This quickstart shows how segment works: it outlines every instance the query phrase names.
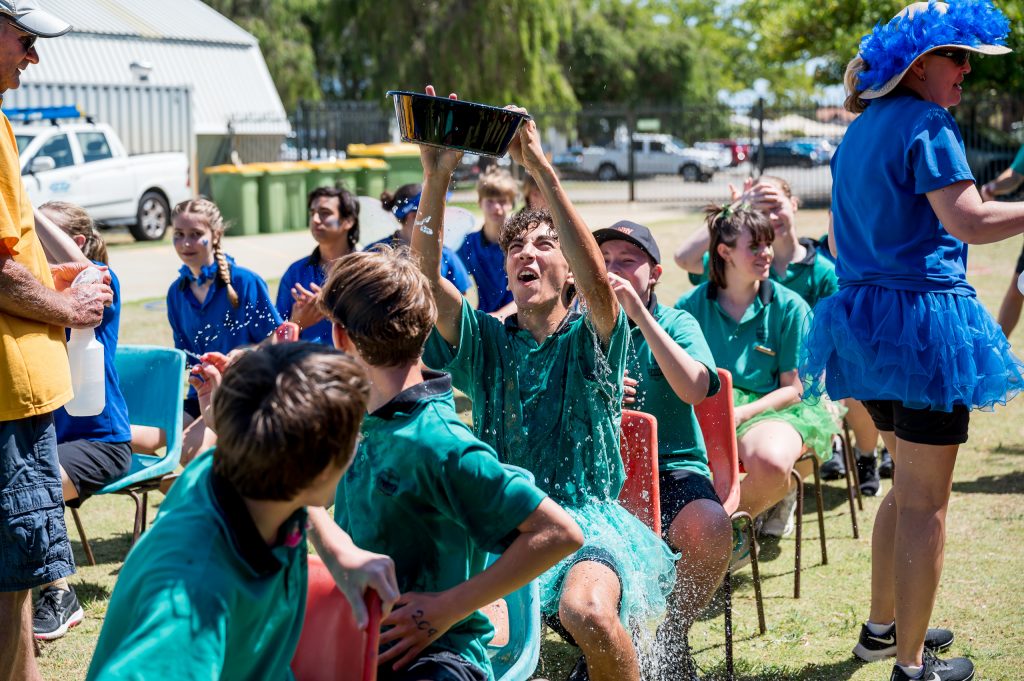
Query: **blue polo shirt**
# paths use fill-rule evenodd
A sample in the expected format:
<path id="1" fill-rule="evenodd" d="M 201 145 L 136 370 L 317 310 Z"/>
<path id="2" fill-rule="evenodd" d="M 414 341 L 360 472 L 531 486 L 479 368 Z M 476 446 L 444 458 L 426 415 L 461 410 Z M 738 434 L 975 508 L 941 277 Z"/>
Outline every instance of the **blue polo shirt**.
<path id="1" fill-rule="evenodd" d="M 484 312 L 491 313 L 513 302 L 512 293 L 508 289 L 507 275 L 505 269 L 505 256 L 499 244 L 488 240 L 481 229 L 466 236 L 464 242 L 457 252 L 458 257 L 463 261 L 476 283 L 478 294 L 478 309 Z"/>
<path id="2" fill-rule="evenodd" d="M 975 181 L 966 158 L 961 132 L 948 111 L 902 88 L 891 95 L 875 100 L 850 126 L 831 162 L 833 225 L 839 257 L 836 268 L 840 286 L 867 285 L 921 292 L 943 292 L 974 296 L 974 290 L 966 281 L 967 245 L 947 232 L 931 207 L 926 194 L 964 180 Z"/>
<path id="3" fill-rule="evenodd" d="M 471 284 L 470 278 L 465 265 L 459 257 L 447 247 L 443 245 L 440 268 L 442 275 L 454 285 L 463 295 L 470 288 Z M 396 248 L 400 246 L 408 246 L 401 240 L 400 231 L 396 232 L 390 236 L 370 244 L 363 250 L 370 250 L 379 245 L 386 245 Z"/>
<path id="4" fill-rule="evenodd" d="M 188 278 L 183 272 L 170 286 L 167 296 L 167 310 L 175 347 L 199 355 L 208 352 L 228 353 L 238 347 L 258 343 L 271 334 L 282 321 L 280 316 L 270 297 L 266 284 L 260 276 L 251 271 L 233 264 L 231 259 L 231 283 L 239 297 L 239 307 L 233 307 L 228 297 L 227 288 L 219 278 L 214 278 L 204 301 L 198 301 L 191 291 Z M 195 390 L 190 386 L 188 396 L 195 397 Z"/>
<path id="5" fill-rule="evenodd" d="M 71 417 L 63 406 L 53 412 L 57 439 L 58 443 L 82 440 L 116 443 L 130 442 L 131 436 L 127 407 L 120 386 L 115 364 L 115 355 L 118 343 L 120 308 L 120 292 L 119 281 L 113 270 L 108 269 L 111 279 L 111 287 L 113 291 L 113 303 L 105 309 L 102 322 L 95 329 L 96 338 L 104 346 L 105 385 L 106 399 L 103 411 L 99 415 L 84 417 Z M 102 266 L 105 264 L 93 261 L 97 265 Z"/>
<path id="6" fill-rule="evenodd" d="M 322 287 L 326 279 L 326 269 L 322 260 L 319 247 L 316 247 L 310 256 L 302 258 L 290 265 L 280 280 L 277 296 L 276 306 L 281 319 L 289 320 L 294 300 L 291 295 L 291 289 L 298 283 L 309 291 L 311 283 Z M 332 327 L 330 320 L 324 319 L 309 327 L 301 329 L 300 334 L 301 340 L 333 346 Z"/>

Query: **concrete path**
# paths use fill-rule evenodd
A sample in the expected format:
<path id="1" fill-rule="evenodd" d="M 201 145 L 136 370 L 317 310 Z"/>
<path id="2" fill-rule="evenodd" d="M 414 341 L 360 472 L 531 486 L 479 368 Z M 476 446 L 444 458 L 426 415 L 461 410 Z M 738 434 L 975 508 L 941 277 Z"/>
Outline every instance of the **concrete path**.
<path id="1" fill-rule="evenodd" d="M 175 279 L 181 263 L 169 241 L 150 246 L 111 247 L 110 252 L 110 264 L 119 277 L 123 301 L 128 302 L 151 299 L 163 299 L 171 282 Z M 258 273 L 267 280 L 278 280 L 290 264 L 299 258 L 310 253 L 315 245 L 305 230 L 279 234 L 233 237 L 225 238 L 225 251 L 231 254 L 239 264 Z M 621 219 L 629 219 L 642 223 L 664 222 L 692 213 L 693 209 L 677 203 L 621 203 L 583 204 L 576 207 L 593 230 L 609 225 Z M 271 294 L 276 294 L 276 289 L 272 286 Z"/>

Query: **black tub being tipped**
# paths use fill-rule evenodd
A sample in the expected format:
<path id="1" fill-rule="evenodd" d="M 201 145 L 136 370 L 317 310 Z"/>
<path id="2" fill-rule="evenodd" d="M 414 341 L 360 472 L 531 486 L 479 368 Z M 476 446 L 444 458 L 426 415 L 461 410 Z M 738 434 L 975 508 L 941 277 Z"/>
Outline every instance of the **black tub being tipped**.
<path id="1" fill-rule="evenodd" d="M 403 141 L 456 149 L 500 158 L 506 154 L 509 145 L 520 126 L 530 116 L 501 108 L 471 102 L 404 91 L 389 91 L 386 95 L 394 97 L 395 109 Z"/>

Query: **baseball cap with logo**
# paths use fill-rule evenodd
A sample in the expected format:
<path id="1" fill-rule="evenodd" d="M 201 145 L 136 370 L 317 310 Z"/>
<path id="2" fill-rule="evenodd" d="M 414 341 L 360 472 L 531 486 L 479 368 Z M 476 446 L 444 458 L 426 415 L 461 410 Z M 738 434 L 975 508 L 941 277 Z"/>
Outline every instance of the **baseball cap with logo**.
<path id="1" fill-rule="evenodd" d="M 60 36 L 72 30 L 71 24 L 42 9 L 37 0 L 0 0 L 0 15 L 8 17 L 15 26 L 24 31 L 40 37 L 49 38 Z"/>
<path id="2" fill-rule="evenodd" d="M 646 226 L 627 220 L 622 220 L 607 228 L 597 230 L 592 234 L 599 245 L 605 242 L 613 240 L 622 240 L 633 244 L 638 247 L 654 260 L 655 264 L 660 264 L 660 251 L 654 238 L 650 231 Z"/>

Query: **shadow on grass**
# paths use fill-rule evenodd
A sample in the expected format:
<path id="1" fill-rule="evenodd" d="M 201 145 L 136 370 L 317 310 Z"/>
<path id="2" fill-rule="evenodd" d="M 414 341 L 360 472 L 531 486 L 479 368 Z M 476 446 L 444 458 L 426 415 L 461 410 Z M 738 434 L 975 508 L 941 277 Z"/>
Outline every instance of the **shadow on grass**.
<path id="1" fill-rule="evenodd" d="M 827 681 L 832 681 L 851 678 L 865 663 L 851 656 L 847 659 L 834 661 L 824 664 L 810 663 L 799 669 L 769 664 L 753 664 L 740 658 L 734 659 L 736 681 Z M 725 661 L 723 661 L 711 668 L 698 671 L 700 678 L 706 681 L 723 680 L 727 678 Z"/>
<path id="2" fill-rule="evenodd" d="M 129 531 L 119 535 L 90 539 L 89 543 L 97 565 L 112 564 L 119 564 L 123 562 L 127 555 L 131 546 L 133 532 Z M 71 541 L 75 559 L 76 565 L 81 566 L 87 566 L 88 564 L 83 546 L 80 540 L 75 536 Z"/>
<path id="3" fill-rule="evenodd" d="M 81 603 L 87 607 L 93 603 L 98 602 L 104 602 L 110 599 L 112 593 L 110 589 L 102 585 L 87 581 L 76 582 L 74 584 L 74 590 Z"/>
<path id="4" fill-rule="evenodd" d="M 998 454 L 1024 455 L 1024 445 L 1004 444 L 1002 443 L 992 450 L 992 453 Z"/>
<path id="5" fill-rule="evenodd" d="M 1024 471 L 1013 471 L 1002 475 L 984 476 L 972 481 L 954 482 L 953 491 L 959 493 L 972 494 L 1019 494 L 1024 493 Z"/>

